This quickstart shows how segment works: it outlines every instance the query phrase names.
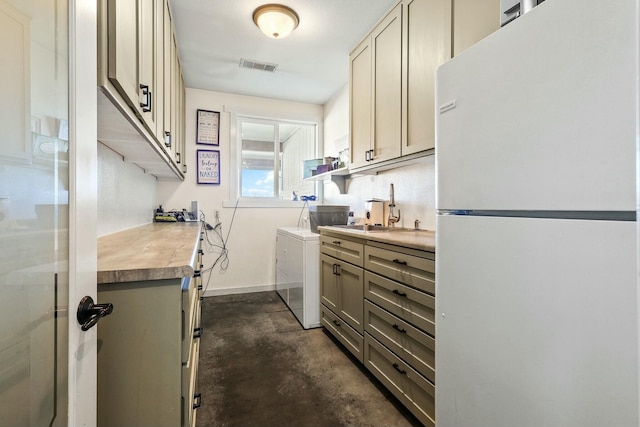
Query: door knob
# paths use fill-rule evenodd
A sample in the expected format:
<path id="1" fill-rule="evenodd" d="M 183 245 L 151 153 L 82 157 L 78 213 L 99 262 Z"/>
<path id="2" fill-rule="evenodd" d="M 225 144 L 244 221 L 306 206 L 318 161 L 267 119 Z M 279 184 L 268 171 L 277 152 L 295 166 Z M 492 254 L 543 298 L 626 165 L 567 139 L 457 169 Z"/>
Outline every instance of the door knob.
<path id="1" fill-rule="evenodd" d="M 81 327 L 82 331 L 86 331 L 97 324 L 100 319 L 112 313 L 113 309 L 113 305 L 111 303 L 95 304 L 91 296 L 84 296 L 79 304 L 77 312 L 77 319 Z"/>

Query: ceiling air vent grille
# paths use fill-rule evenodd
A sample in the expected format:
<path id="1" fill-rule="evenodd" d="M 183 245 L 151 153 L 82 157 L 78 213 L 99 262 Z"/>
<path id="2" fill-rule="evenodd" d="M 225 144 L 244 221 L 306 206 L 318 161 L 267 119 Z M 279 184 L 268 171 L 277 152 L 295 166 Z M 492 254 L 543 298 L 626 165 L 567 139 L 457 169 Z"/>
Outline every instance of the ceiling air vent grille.
<path id="1" fill-rule="evenodd" d="M 268 63 L 264 62 L 259 62 L 259 61 L 241 58 L 239 65 L 240 67 L 258 70 L 271 72 L 275 72 L 275 71 L 278 66 L 277 64 Z"/>

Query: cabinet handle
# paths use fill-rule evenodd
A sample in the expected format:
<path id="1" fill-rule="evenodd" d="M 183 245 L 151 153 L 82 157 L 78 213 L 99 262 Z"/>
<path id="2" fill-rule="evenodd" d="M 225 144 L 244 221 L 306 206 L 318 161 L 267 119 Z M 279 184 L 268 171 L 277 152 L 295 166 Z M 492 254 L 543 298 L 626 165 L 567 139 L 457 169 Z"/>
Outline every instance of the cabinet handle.
<path id="1" fill-rule="evenodd" d="M 370 150 L 369 151 L 369 156 L 368 161 L 373 161 L 374 159 L 374 150 L 372 149 Z"/>
<path id="2" fill-rule="evenodd" d="M 339 327 L 342 325 L 336 320 L 331 321 L 335 324 L 335 326 Z"/>
<path id="3" fill-rule="evenodd" d="M 197 286 L 197 290 L 199 291 L 202 291 L 203 290 L 203 286 L 204 285 L 200 284 Z"/>
<path id="4" fill-rule="evenodd" d="M 197 327 L 199 328 L 194 328 L 193 337 L 194 338 L 201 338 L 203 334 L 203 328 L 201 327 Z"/>
<path id="5" fill-rule="evenodd" d="M 170 148 L 171 146 L 171 133 L 167 131 L 165 131 L 165 135 L 164 142 L 166 147 Z"/>
<path id="6" fill-rule="evenodd" d="M 198 253 L 201 255 L 204 255 L 204 253 L 203 249 L 198 249 Z"/>
<path id="7" fill-rule="evenodd" d="M 201 393 L 195 393 L 194 396 L 194 400 L 192 409 L 197 409 L 201 407 Z"/>
<path id="8" fill-rule="evenodd" d="M 405 375 L 406 375 L 406 371 L 402 369 L 400 369 L 398 364 L 397 363 L 393 363 L 392 365 L 394 369 L 400 373 L 400 374 Z"/>
<path id="9" fill-rule="evenodd" d="M 341 245 L 341 241 L 334 240 L 332 243 L 336 245 Z"/>
<path id="10" fill-rule="evenodd" d="M 397 264 L 406 266 L 407 264 L 407 262 L 406 261 L 402 261 L 398 259 L 393 259 L 392 262 Z"/>
<path id="11" fill-rule="evenodd" d="M 407 295 L 407 294 L 396 289 L 395 288 L 392 292 L 397 295 L 402 297 L 406 297 Z"/>
<path id="12" fill-rule="evenodd" d="M 341 270 L 340 265 L 336 264 L 334 264 L 334 274 L 340 276 L 341 274 Z"/>
<path id="13" fill-rule="evenodd" d="M 195 270 L 193 276 L 195 278 L 200 277 L 201 275 L 201 274 L 200 270 Z"/>
<path id="14" fill-rule="evenodd" d="M 148 85 L 139 84 L 139 88 L 141 89 L 140 98 L 139 102 L 143 112 L 150 112 L 151 110 L 151 100 L 152 94 L 150 90 Z"/>
<path id="15" fill-rule="evenodd" d="M 365 161 L 368 161 L 366 162 L 370 161 L 370 151 L 368 150 L 366 151 L 365 152 Z"/>
<path id="16" fill-rule="evenodd" d="M 396 324 L 393 324 L 392 327 L 396 330 L 401 333 L 405 333 L 406 335 L 406 330 L 401 328 Z"/>
<path id="17" fill-rule="evenodd" d="M 181 162 L 181 156 L 180 152 L 176 152 L 176 160 L 179 165 Z"/>

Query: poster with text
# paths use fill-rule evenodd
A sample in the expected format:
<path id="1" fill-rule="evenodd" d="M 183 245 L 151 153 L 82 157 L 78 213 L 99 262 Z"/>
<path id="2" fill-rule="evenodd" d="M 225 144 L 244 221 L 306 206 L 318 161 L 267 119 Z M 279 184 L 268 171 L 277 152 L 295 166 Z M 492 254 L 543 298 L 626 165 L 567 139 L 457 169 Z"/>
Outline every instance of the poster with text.
<path id="1" fill-rule="evenodd" d="M 197 109 L 197 116 L 196 141 L 197 144 L 213 145 L 218 146 L 219 144 L 219 136 L 220 112 Z"/>
<path id="2" fill-rule="evenodd" d="M 197 150 L 197 184 L 220 184 L 220 150 Z"/>

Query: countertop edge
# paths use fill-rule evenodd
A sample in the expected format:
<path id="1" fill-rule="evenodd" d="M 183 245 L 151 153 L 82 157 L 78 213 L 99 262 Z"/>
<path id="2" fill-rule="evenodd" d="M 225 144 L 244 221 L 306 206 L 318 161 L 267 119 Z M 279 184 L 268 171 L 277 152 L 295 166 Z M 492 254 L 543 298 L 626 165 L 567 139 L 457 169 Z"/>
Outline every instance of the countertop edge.
<path id="1" fill-rule="evenodd" d="M 385 243 L 428 252 L 436 253 L 435 236 L 435 231 L 427 230 L 420 230 L 406 229 L 390 231 L 377 231 L 369 232 L 330 226 L 319 226 L 318 230 L 347 236 L 363 240 Z"/>

